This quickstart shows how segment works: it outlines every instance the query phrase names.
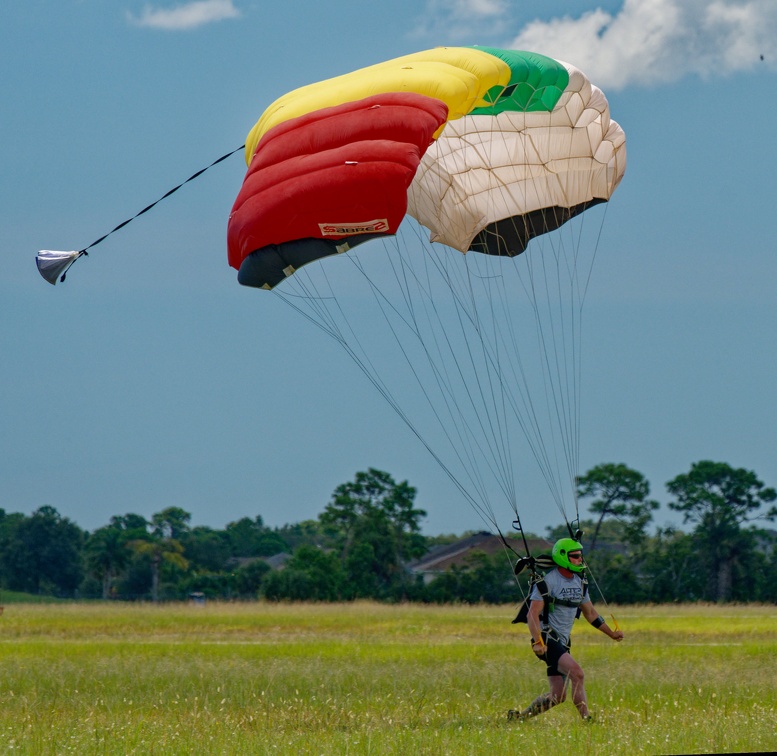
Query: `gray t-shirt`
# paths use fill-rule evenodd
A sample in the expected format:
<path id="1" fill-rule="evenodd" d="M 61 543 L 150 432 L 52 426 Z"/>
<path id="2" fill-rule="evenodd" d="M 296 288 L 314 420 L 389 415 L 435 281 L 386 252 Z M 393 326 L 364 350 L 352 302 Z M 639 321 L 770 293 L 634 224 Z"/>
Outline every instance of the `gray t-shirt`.
<path id="1" fill-rule="evenodd" d="M 588 594 L 583 600 L 583 583 L 581 577 L 577 574 L 573 574 L 571 578 L 564 577 L 557 569 L 553 569 L 544 577 L 550 596 L 570 601 L 584 603 L 591 603 Z M 571 632 L 577 613 L 577 608 L 555 605 L 549 613 L 549 621 L 547 626 L 543 624 L 542 629 L 547 630 L 549 625 L 558 635 L 564 643 L 568 645 Z M 530 595 L 530 600 L 541 600 L 542 597 L 536 584 Z"/>

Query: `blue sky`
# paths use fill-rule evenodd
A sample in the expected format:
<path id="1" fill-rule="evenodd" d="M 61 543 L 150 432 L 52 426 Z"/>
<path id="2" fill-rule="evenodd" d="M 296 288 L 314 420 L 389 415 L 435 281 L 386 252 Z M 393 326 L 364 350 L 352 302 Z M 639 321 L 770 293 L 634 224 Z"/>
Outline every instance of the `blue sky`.
<path id="1" fill-rule="evenodd" d="M 427 533 L 461 532 L 484 524 L 347 357 L 272 295 L 238 286 L 225 258 L 226 219 L 245 172 L 243 157 L 233 156 L 100 245 L 70 271 L 66 284 L 50 287 L 38 274 L 33 260 L 38 249 L 77 249 L 85 246 L 219 156 L 239 146 L 265 107 L 289 89 L 437 44 L 478 44 L 531 49 L 574 63 L 607 93 L 613 116 L 627 132 L 629 163 L 625 179 L 608 208 L 586 311 L 580 473 L 601 462 L 623 462 L 647 475 L 657 500 L 667 502 L 664 483 L 703 458 L 753 469 L 766 484 L 777 485 L 777 342 L 774 182 L 777 157 L 772 125 L 777 121 L 777 4 L 769 0 L 647 0 L 514 3 L 498 0 L 261 3 L 254 0 L 179 1 L 26 0 L 0 9 L 1 113 L 0 130 L 0 508 L 28 513 L 48 504 L 90 531 L 122 512 L 153 513 L 177 505 L 192 513 L 193 523 L 218 527 L 241 517 L 261 515 L 270 526 L 312 518 L 322 510 L 335 487 L 371 465 L 417 487 Z M 519 474 L 525 494 L 524 524 L 538 532 L 560 519 L 531 470 Z M 664 505 L 657 523 L 677 522 Z"/>

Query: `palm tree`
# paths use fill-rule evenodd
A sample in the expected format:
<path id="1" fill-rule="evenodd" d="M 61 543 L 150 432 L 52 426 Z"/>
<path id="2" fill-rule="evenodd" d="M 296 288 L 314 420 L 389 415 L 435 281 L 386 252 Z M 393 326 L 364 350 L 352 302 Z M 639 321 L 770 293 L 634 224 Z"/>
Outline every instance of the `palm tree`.
<path id="1" fill-rule="evenodd" d="M 117 527 L 110 525 L 96 530 L 88 539 L 85 547 L 87 564 L 89 568 L 102 582 L 102 599 L 110 599 L 113 580 L 122 568 L 126 565 L 130 555 L 130 551 L 127 547 L 127 537 L 125 532 Z"/>
<path id="2" fill-rule="evenodd" d="M 188 561 L 183 555 L 183 547 L 180 542 L 172 538 L 165 538 L 153 534 L 147 539 L 141 539 L 130 542 L 130 546 L 138 555 L 147 555 L 150 559 L 152 570 L 152 601 L 157 602 L 159 598 L 159 581 L 160 569 L 163 562 L 173 565 L 184 571 L 189 567 Z"/>

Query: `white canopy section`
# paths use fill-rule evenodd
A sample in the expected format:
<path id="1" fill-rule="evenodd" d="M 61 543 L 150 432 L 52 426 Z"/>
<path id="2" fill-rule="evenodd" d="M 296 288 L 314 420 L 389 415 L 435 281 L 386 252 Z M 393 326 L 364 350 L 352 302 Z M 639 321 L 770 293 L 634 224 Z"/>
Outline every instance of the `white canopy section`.
<path id="1" fill-rule="evenodd" d="M 596 200 L 607 201 L 624 174 L 626 165 L 625 136 L 620 126 L 611 120 L 606 97 L 577 69 L 564 63 L 570 74 L 570 81 L 553 111 L 529 112 L 507 111 L 494 115 L 473 115 L 449 122 L 441 136 L 426 152 L 408 193 L 410 214 L 431 231 L 431 239 L 466 253 L 475 236 L 491 223 L 540 211 L 553 212 L 553 208 L 570 209 Z"/>

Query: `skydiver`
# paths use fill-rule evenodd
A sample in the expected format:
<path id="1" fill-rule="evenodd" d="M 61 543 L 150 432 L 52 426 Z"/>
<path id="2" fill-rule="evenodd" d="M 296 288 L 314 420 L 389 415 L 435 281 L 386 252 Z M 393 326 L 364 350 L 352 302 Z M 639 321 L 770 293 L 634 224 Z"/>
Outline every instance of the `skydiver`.
<path id="1" fill-rule="evenodd" d="M 572 626 L 579 612 L 591 625 L 619 643 L 624 637 L 623 631 L 611 629 L 594 607 L 585 589 L 581 574 L 584 569 L 581 543 L 571 538 L 562 538 L 553 545 L 552 560 L 557 566 L 544 576 L 544 585 L 536 582 L 529 597 L 530 603 L 526 620 L 531 636 L 532 652 L 546 664 L 550 691 L 539 696 L 524 710 L 509 710 L 508 719 L 523 721 L 543 713 L 566 699 L 567 683 L 571 684 L 572 699 L 582 719 L 591 721 L 584 684 L 584 671 L 570 654 Z M 547 596 L 543 598 L 542 591 L 547 591 Z"/>

